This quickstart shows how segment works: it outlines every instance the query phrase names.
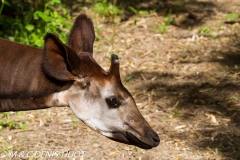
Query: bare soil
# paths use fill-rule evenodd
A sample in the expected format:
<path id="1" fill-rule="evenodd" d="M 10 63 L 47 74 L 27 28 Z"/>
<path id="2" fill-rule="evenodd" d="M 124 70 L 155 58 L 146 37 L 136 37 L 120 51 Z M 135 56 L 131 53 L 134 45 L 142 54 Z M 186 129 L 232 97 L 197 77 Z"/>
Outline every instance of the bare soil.
<path id="1" fill-rule="evenodd" d="M 240 1 L 236 0 L 201 0 L 197 1 L 185 1 L 185 8 L 180 10 L 176 5 L 178 1 L 164 1 L 160 4 L 154 1 L 136 4 L 140 7 L 145 6 L 150 7 L 158 5 L 157 12 L 145 15 L 136 15 L 126 14 L 121 23 L 115 24 L 103 23 L 103 19 L 93 16 L 94 24 L 101 28 L 97 33 L 102 39 L 95 42 L 94 57 L 104 69 L 108 70 L 110 63 L 110 55 L 114 53 L 120 56 L 122 80 L 135 99 L 141 113 L 160 136 L 161 142 L 159 146 L 150 150 L 146 150 L 112 141 L 94 132 L 77 119 L 68 107 L 24 112 L 20 115 L 12 112 L 7 118 L 0 114 L 0 118 L 25 123 L 25 127 L 12 129 L 4 128 L 0 133 L 0 153 L 14 151 L 60 151 L 66 153 L 74 151 L 85 151 L 84 156 L 80 157 L 57 157 L 48 159 L 100 159 L 98 160 L 110 159 L 167 160 L 235 160 L 240 159 L 240 39 L 240 24 L 238 19 L 229 20 L 224 17 L 231 12 L 240 13 Z M 176 19 L 174 25 L 170 25 L 164 34 L 160 34 L 156 29 L 164 22 L 164 18 L 161 14 L 162 4 L 172 8 L 172 14 Z M 36 158 L 32 157 L 16 157 L 12 159 L 47 159 L 47 158 Z M 10 159 L 6 155 L 1 159 Z M 203 32 L 204 28 L 211 31 Z"/>

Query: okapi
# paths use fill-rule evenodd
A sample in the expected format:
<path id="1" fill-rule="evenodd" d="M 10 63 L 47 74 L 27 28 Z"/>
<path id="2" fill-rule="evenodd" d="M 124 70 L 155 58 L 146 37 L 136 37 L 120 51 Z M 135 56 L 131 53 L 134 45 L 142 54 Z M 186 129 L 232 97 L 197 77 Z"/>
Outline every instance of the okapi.
<path id="1" fill-rule="evenodd" d="M 111 57 L 111 63 L 109 71 L 103 70 L 97 62 L 92 58 L 95 35 L 92 20 L 83 14 L 77 17 L 72 28 L 69 36 L 68 45 L 63 44 L 55 35 L 49 33 L 45 36 L 43 49 L 36 48 L 16 43 L 0 38 L 0 112 L 13 111 L 21 111 L 41 109 L 52 107 L 58 107 L 69 106 L 75 115 L 88 126 L 99 133 L 111 139 L 119 142 L 137 146 L 144 149 L 150 149 L 157 146 L 160 141 L 159 137 L 143 117 L 139 111 L 133 98 L 126 88 L 122 84 L 119 71 L 119 57 L 113 54 Z"/>

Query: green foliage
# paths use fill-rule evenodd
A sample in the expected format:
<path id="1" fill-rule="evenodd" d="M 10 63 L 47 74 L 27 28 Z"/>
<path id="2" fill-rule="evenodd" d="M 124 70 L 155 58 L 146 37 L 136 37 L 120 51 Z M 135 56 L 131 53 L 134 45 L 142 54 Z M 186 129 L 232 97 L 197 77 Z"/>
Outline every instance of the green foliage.
<path id="1" fill-rule="evenodd" d="M 4 127 L 15 128 L 16 126 L 16 122 L 14 121 L 0 120 L 0 129 L 3 129 Z"/>
<path id="2" fill-rule="evenodd" d="M 3 116 L 3 117 L 8 118 L 10 114 L 10 112 L 4 112 L 0 114 L 4 115 Z"/>
<path id="3" fill-rule="evenodd" d="M 19 117 L 23 115 L 24 113 L 24 111 L 20 111 L 18 112 L 17 113 L 17 114 Z"/>
<path id="4" fill-rule="evenodd" d="M 165 33 L 168 28 L 168 26 L 174 23 L 174 19 L 171 15 L 171 11 L 170 11 L 167 16 L 164 20 L 164 22 L 157 28 L 158 32 L 162 33 L 161 34 Z"/>
<path id="5" fill-rule="evenodd" d="M 95 40 L 98 41 L 102 40 L 102 38 L 99 34 L 100 30 L 101 30 L 101 26 L 95 25 L 97 26 L 94 26 L 96 34 L 96 36 Z"/>
<path id="6" fill-rule="evenodd" d="M 175 109 L 173 112 L 173 116 L 174 118 L 178 118 L 180 115 L 181 114 L 180 111 Z"/>
<path id="7" fill-rule="evenodd" d="M 127 76 L 124 81 L 126 82 L 130 82 L 134 79 L 134 75 L 130 74 L 132 75 Z"/>
<path id="8" fill-rule="evenodd" d="M 56 34 L 62 41 L 66 42 L 66 38 L 69 30 L 70 30 L 71 24 L 67 22 L 71 17 L 65 9 L 61 9 L 62 5 L 60 0 L 51 0 L 43 5 L 42 10 L 41 9 L 34 11 L 33 7 L 29 4 L 28 8 L 24 7 L 27 10 L 19 9 L 18 13 L 16 17 L 5 15 L 4 14 L 0 15 L 0 37 L 4 38 L 25 44 L 38 47 L 42 47 L 43 43 L 43 36 L 48 32 Z M 14 6 L 17 4 L 10 3 L 10 7 L 17 7 L 21 8 L 25 4 L 18 4 L 18 6 Z"/>
<path id="9" fill-rule="evenodd" d="M 0 120 L 0 131 L 4 129 L 5 128 L 9 127 L 10 129 L 19 128 L 23 129 L 23 131 L 26 127 L 26 123 L 24 122 L 18 122 L 11 120 L 9 120 L 10 113 L 8 112 L 3 112 L 2 114 L 1 112 L 2 118 Z"/>
<path id="10" fill-rule="evenodd" d="M 226 19 L 230 19 L 233 20 L 239 18 L 240 18 L 240 14 L 232 13 L 231 14 L 227 14 L 225 17 Z"/>
<path id="11" fill-rule="evenodd" d="M 211 29 L 208 27 L 204 27 L 206 28 L 201 28 L 199 29 L 200 33 L 205 34 L 207 34 L 211 32 Z"/>
<path id="12" fill-rule="evenodd" d="M 129 9 L 136 14 L 143 15 L 152 13 L 156 11 L 155 9 L 153 10 L 138 10 L 133 7 L 129 6 Z"/>
<path id="13" fill-rule="evenodd" d="M 172 117 L 169 115 L 165 115 L 166 120 L 167 119 L 170 119 Z"/>
<path id="14" fill-rule="evenodd" d="M 72 123 L 73 128 L 76 129 L 79 125 L 79 121 L 80 123 L 79 119 L 78 119 L 75 117 L 71 117 Z"/>
<path id="15" fill-rule="evenodd" d="M 115 5 L 114 5 L 110 3 L 106 0 L 99 0 L 95 2 L 92 7 L 92 10 L 96 13 L 102 16 L 111 17 L 113 17 L 121 15 L 123 13 L 123 9 L 120 8 Z"/>
<path id="16" fill-rule="evenodd" d="M 1 14 L 5 3 L 7 3 L 6 1 L 4 4 L 4 0 L 2 0 L 2 3 L 0 7 L 0 16 Z"/>
<path id="17" fill-rule="evenodd" d="M 21 128 L 23 131 L 26 127 L 26 123 L 24 122 L 18 122 L 10 120 L 1 119 L 0 122 L 0 131 L 4 129 L 5 128 L 9 127 L 10 129 Z"/>
<path id="18" fill-rule="evenodd" d="M 23 130 L 27 129 L 26 128 L 26 123 L 24 122 L 18 122 L 18 126 Z"/>

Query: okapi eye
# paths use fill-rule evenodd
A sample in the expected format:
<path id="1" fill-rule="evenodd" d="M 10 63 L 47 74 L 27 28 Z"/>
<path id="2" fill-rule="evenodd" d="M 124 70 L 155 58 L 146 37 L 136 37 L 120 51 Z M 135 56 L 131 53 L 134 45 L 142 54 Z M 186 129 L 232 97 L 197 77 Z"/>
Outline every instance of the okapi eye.
<path id="1" fill-rule="evenodd" d="M 116 108 L 120 106 L 121 104 L 118 99 L 114 97 L 109 97 L 111 98 L 106 98 L 106 101 L 109 107 L 112 108 Z"/>

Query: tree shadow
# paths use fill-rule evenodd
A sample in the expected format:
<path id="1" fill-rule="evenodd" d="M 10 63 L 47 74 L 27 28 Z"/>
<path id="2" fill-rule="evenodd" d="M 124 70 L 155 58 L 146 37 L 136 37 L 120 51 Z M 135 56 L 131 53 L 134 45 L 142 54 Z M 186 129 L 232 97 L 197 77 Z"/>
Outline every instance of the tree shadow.
<path id="1" fill-rule="evenodd" d="M 117 6 L 125 8 L 125 11 L 122 20 L 127 20 L 135 14 L 132 10 L 131 8 L 133 8 L 137 11 L 155 11 L 158 15 L 165 16 L 169 14 L 174 14 L 176 17 L 174 24 L 182 28 L 189 28 L 203 24 L 206 17 L 210 17 L 215 14 L 214 10 L 215 6 L 213 2 L 211 1 L 203 2 L 199 2 L 194 0 L 190 1 L 184 0 L 149 0 L 151 1 L 145 0 L 130 1 L 126 0 L 118 0 L 117 2 Z"/>
<path id="2" fill-rule="evenodd" d="M 175 19 L 173 24 L 179 27 L 187 29 L 193 27 L 198 26 L 204 23 L 204 19 L 210 17 L 215 14 L 215 5 L 211 0 L 204 2 L 199 2 L 195 0 L 149 0 L 136 0 L 132 1 L 126 0 L 110 0 L 107 2 L 111 3 L 124 10 L 124 12 L 121 16 L 121 21 L 125 21 L 137 14 L 139 15 L 148 13 L 155 12 L 159 15 L 164 16 L 170 15 L 174 15 Z M 89 8 L 94 5 L 95 1 L 87 1 L 83 0 L 69 1 L 64 0 L 63 2 L 71 13 L 79 13 L 80 8 L 87 7 Z"/>
<path id="3" fill-rule="evenodd" d="M 234 106 L 238 106 L 240 103 L 240 97 L 234 97 L 228 96 L 232 93 L 237 93 L 240 89 L 240 83 L 234 82 L 230 82 L 227 78 L 223 78 L 219 83 L 215 84 L 205 81 L 205 75 L 197 75 L 199 76 L 191 75 L 180 80 L 175 78 L 180 76 L 175 74 L 170 74 L 155 72 L 136 72 L 132 74 L 135 79 L 142 79 L 142 75 L 147 79 L 155 78 L 155 80 L 147 80 L 136 83 L 134 89 L 141 91 L 145 90 L 149 93 L 154 92 L 153 102 L 159 105 L 160 110 L 165 111 L 177 104 L 177 110 L 181 113 L 178 118 L 183 122 L 187 124 L 193 121 L 198 121 L 198 119 L 206 119 L 206 114 L 210 115 L 211 114 L 223 117 L 225 119 L 229 119 L 230 126 L 225 127 L 223 121 L 219 121 L 219 125 L 211 127 L 205 124 L 198 130 L 197 129 L 198 138 L 194 138 L 190 140 L 188 136 L 191 133 L 187 132 L 180 133 L 176 132 L 168 135 L 172 138 L 189 139 L 188 143 L 199 150 L 204 150 L 207 148 L 217 149 L 224 157 L 235 159 L 239 156 L 240 151 L 239 144 L 240 137 L 239 133 L 231 131 L 240 126 L 240 110 L 234 109 Z M 159 101 L 164 101 L 164 96 L 171 100 L 171 105 L 164 105 Z M 205 121 L 209 122 L 209 119 Z"/>
<path id="4" fill-rule="evenodd" d="M 235 71 L 240 71 L 240 37 L 239 39 L 228 42 L 229 48 L 223 48 L 219 50 L 221 51 L 213 51 L 212 54 L 215 55 L 212 59 L 210 60 L 213 62 L 218 62 L 223 65 L 229 68 L 230 70 Z M 219 59 L 215 58 L 217 57 L 216 55 L 221 56 L 221 58 Z"/>
<path id="5" fill-rule="evenodd" d="M 186 140 L 189 145 L 199 150 L 204 150 L 209 149 L 219 153 L 227 159 L 240 159 L 240 129 L 239 131 L 240 123 L 240 83 L 239 79 L 240 65 L 240 32 L 236 29 L 237 32 L 228 37 L 229 41 L 225 41 L 225 44 L 221 44 L 221 47 L 213 47 L 209 59 L 204 59 L 198 63 L 200 63 L 205 61 L 220 64 L 227 74 L 225 75 L 217 75 L 217 77 L 211 77 L 212 75 L 204 72 L 192 75 L 181 75 L 168 73 L 141 71 L 137 71 L 131 74 L 137 82 L 134 82 L 134 89 L 140 91 L 145 91 L 148 93 L 154 93 L 152 100 L 158 105 L 160 110 L 167 113 L 169 111 L 178 110 L 180 113 L 177 118 L 184 123 L 195 125 L 194 122 L 200 125 L 195 131 L 196 135 L 192 138 L 189 137 L 190 132 L 187 131 L 183 132 L 177 132 L 169 133 L 168 136 L 172 138 L 177 138 Z M 165 104 L 165 98 L 169 99 L 170 104 Z M 215 117 L 218 122 L 214 125 L 211 121 L 215 121 Z M 211 81 L 212 78 L 216 78 L 218 81 Z M 175 63 L 183 63 L 179 61 Z"/>

